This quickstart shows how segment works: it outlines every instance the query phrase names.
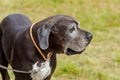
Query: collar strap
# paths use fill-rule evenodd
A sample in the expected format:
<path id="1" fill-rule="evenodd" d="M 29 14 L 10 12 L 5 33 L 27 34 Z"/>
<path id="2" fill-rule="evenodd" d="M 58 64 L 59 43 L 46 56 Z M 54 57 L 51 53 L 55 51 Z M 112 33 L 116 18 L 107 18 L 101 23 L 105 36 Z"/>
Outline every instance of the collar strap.
<path id="1" fill-rule="evenodd" d="M 37 23 L 33 23 L 30 28 L 30 36 L 33 43 L 35 47 L 41 55 L 46 62 L 47 59 L 38 46 L 35 41 L 33 37 L 32 30 L 33 26 Z M 52 55 L 50 54 L 48 55 L 49 59 Z"/>

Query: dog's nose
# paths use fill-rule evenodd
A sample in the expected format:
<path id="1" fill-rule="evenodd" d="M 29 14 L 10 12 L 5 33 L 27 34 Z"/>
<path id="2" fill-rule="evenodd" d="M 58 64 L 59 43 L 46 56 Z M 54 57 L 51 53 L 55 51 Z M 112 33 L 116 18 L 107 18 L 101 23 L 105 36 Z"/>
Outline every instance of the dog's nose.
<path id="1" fill-rule="evenodd" d="M 90 40 L 92 39 L 93 35 L 89 32 L 87 32 L 86 35 L 87 39 Z"/>

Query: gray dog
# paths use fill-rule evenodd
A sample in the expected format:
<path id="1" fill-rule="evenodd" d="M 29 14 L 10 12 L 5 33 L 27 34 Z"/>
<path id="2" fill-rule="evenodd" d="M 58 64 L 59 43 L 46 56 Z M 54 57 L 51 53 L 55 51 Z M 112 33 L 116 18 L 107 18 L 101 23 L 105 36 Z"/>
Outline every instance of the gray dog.
<path id="1" fill-rule="evenodd" d="M 81 29 L 78 27 L 80 26 L 78 22 L 73 18 L 69 16 L 65 15 L 57 15 L 50 17 L 38 22 L 34 25 L 33 26 L 32 33 L 36 43 L 38 45 L 45 57 L 47 57 L 47 55 L 50 51 L 53 55 L 50 58 L 50 74 L 47 75 L 44 80 L 50 80 L 51 76 L 53 73 L 56 67 L 56 53 L 64 53 L 68 55 L 79 54 L 83 52 L 88 44 L 89 44 L 92 38 L 92 34 L 91 33 Z M 33 70 L 32 69 L 33 67 L 36 62 L 40 63 L 44 62 L 44 61 L 43 57 L 39 54 L 38 50 L 34 46 L 29 33 L 30 33 L 30 28 L 32 24 L 30 20 L 25 16 L 21 14 L 13 14 L 9 15 L 3 19 L 0 25 L 0 64 L 7 67 L 9 63 L 12 67 L 14 69 L 25 71 Z M 15 76 L 15 80 L 32 80 L 30 74 L 20 73 L 14 72 Z M 0 70 L 2 77 L 3 80 L 10 80 L 7 70 L 0 68 Z"/>

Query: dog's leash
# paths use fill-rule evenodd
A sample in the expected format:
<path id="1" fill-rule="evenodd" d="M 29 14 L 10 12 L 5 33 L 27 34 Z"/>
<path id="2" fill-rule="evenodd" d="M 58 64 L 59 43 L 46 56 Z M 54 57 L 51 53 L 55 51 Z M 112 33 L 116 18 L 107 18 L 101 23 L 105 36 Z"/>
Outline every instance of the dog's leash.
<path id="1" fill-rule="evenodd" d="M 0 68 L 7 70 L 13 71 L 19 73 L 28 73 L 26 74 L 32 73 L 32 70 L 28 71 L 26 71 L 18 70 L 6 67 L 0 64 Z"/>
<path id="2" fill-rule="evenodd" d="M 47 59 L 42 52 L 36 43 L 33 37 L 32 30 L 33 26 L 37 23 L 33 23 L 31 27 L 30 28 L 30 36 L 34 45 L 43 58 L 46 62 Z"/>
<path id="3" fill-rule="evenodd" d="M 24 73 L 28 74 L 34 72 L 32 70 L 28 71 L 24 71 L 15 69 L 9 68 L 0 64 L 0 68 L 7 70 L 13 71 L 19 73 Z M 49 56 L 47 58 L 50 58 L 52 55 L 52 53 L 50 53 L 46 56 Z M 46 59 L 46 60 L 47 60 L 48 59 Z"/>
<path id="4" fill-rule="evenodd" d="M 40 49 L 36 43 L 33 37 L 32 32 L 32 30 L 33 26 L 37 23 L 33 23 L 30 28 L 30 36 L 33 43 L 36 48 L 46 62 L 47 59 L 48 58 L 50 58 L 53 54 L 52 53 L 48 53 L 47 58 L 46 58 L 45 56 Z M 27 73 L 28 74 L 34 72 L 31 70 L 29 71 L 25 71 L 14 69 L 9 68 L 0 64 L 0 68 L 7 70 L 9 70 L 20 73 Z"/>

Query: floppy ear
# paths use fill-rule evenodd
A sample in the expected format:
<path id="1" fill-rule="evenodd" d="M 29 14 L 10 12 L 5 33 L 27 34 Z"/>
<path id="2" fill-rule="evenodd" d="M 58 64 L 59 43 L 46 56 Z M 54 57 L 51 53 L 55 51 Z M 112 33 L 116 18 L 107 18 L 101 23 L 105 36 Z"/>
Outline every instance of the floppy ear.
<path id="1" fill-rule="evenodd" d="M 40 48 L 45 50 L 46 49 L 49 47 L 49 36 L 51 31 L 51 27 L 53 26 L 44 25 L 40 27 L 37 32 L 39 43 Z"/>

